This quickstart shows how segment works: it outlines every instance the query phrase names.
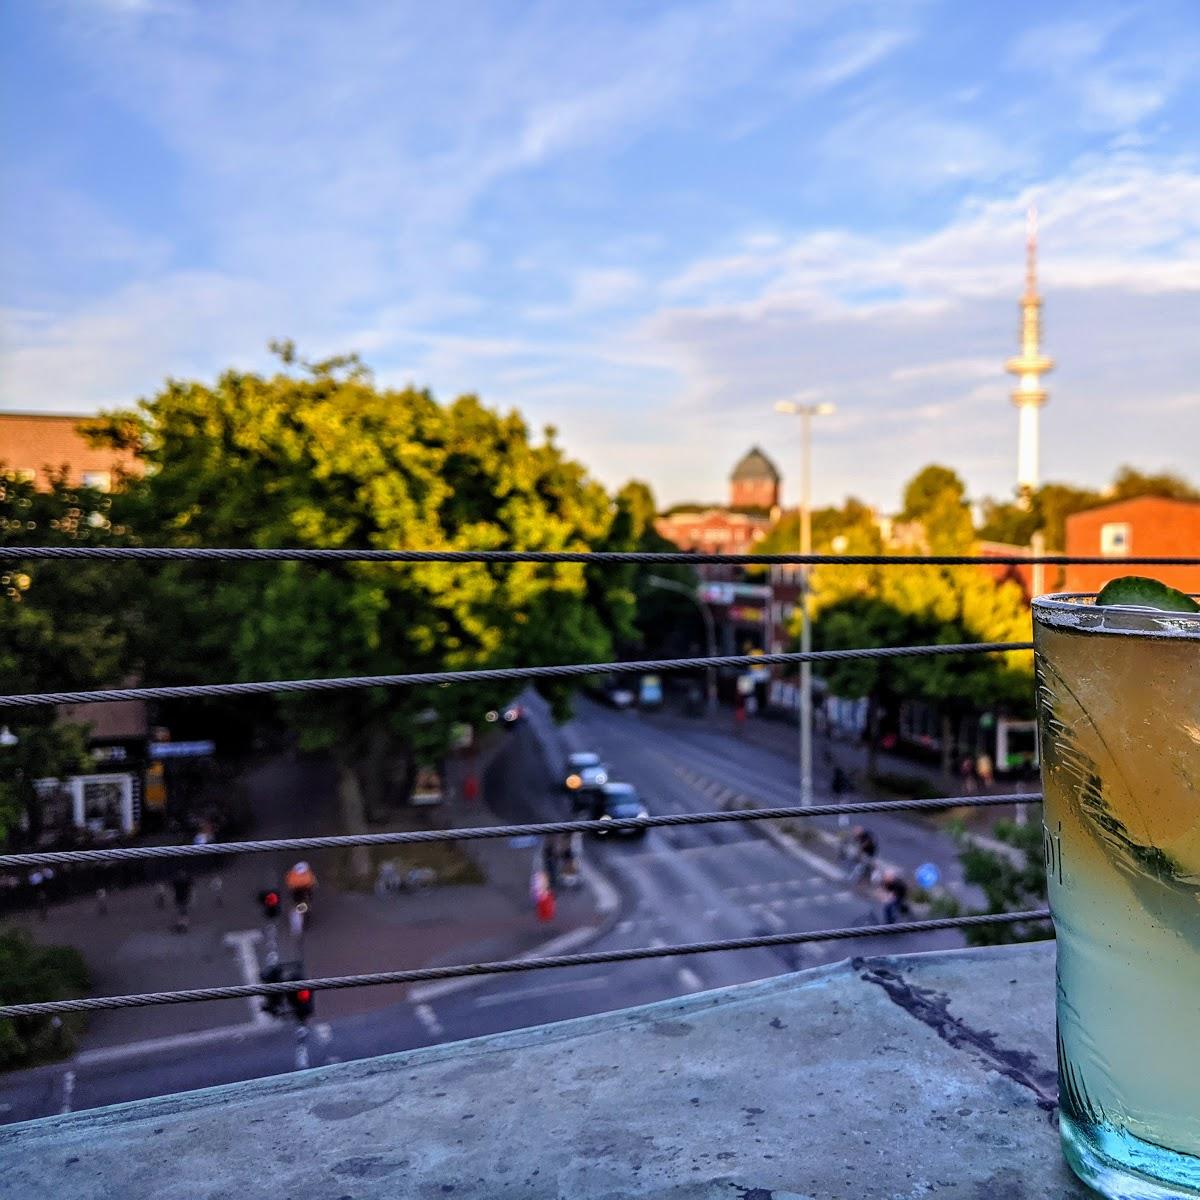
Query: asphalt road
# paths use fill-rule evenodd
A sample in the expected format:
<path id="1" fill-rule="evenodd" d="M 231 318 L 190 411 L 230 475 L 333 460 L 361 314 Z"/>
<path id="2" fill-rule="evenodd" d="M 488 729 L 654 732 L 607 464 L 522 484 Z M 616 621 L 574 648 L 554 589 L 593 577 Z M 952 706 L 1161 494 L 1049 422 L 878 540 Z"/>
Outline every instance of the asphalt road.
<path id="1" fill-rule="evenodd" d="M 247 1027 L 164 1039 L 160 1046 L 135 1051 L 116 1047 L 87 1053 L 68 1063 L 7 1075 L 0 1097 L 0 1122 L 16 1121 L 275 1074 L 279 1072 L 454 1040 L 635 1005 L 756 979 L 857 954 L 907 952 L 962 944 L 954 932 L 701 955 L 519 974 L 487 980 L 424 985 L 402 1003 L 328 1024 L 314 1019 L 301 1049 L 293 1025 Z M 611 949 L 870 923 L 875 915 L 870 896 L 847 887 L 835 868 L 812 854 L 797 858 L 749 823 L 650 830 L 645 838 L 589 842 L 587 857 L 618 889 L 622 905 L 613 926 L 590 948 Z M 602 753 L 614 777 L 636 783 L 653 812 L 706 811 L 736 792 L 769 804 L 796 803 L 796 765 L 782 756 L 681 718 L 612 711 L 586 702 L 566 733 L 570 744 Z M 522 774 L 504 781 L 498 815 L 515 821 L 551 818 L 567 811 L 565 799 L 530 751 L 534 731 L 525 727 L 512 735 L 524 743 L 499 759 L 492 770 Z M 872 821 L 884 856 L 908 866 L 933 859 L 953 883 L 957 878 L 953 846 L 936 833 L 894 819 Z"/>

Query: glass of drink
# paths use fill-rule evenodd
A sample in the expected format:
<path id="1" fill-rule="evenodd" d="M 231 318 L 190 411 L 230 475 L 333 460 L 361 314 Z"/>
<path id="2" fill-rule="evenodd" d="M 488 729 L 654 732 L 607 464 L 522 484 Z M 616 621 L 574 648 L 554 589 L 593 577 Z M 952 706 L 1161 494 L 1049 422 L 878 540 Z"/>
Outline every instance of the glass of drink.
<path id="1" fill-rule="evenodd" d="M 1097 604 L 1085 596 L 1047 596 L 1033 602 L 1049 898 L 1057 933 L 1057 1006 L 1061 1133 L 1066 1161 L 1083 1180 L 1106 1197 L 1132 1200 L 1200 1197 L 1200 614 Z"/>

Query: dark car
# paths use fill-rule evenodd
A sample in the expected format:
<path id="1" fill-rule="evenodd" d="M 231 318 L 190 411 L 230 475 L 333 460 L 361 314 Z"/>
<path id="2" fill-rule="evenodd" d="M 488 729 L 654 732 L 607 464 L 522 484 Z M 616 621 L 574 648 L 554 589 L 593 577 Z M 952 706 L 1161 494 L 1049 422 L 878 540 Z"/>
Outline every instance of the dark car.
<path id="1" fill-rule="evenodd" d="M 594 798 L 592 811 L 593 819 L 604 820 L 624 819 L 649 816 L 648 811 L 636 788 L 628 783 L 610 783 L 605 785 Z M 647 830 L 643 827 L 617 827 L 610 830 L 613 834 L 623 836 L 644 837 Z M 598 836 L 605 836 L 609 830 L 597 830 Z"/>
<path id="2" fill-rule="evenodd" d="M 575 807 L 587 807 L 590 803 L 590 798 L 601 790 L 608 782 L 608 770 L 597 754 L 590 752 L 577 752 L 568 756 L 563 773 L 563 787 L 572 796 Z"/>

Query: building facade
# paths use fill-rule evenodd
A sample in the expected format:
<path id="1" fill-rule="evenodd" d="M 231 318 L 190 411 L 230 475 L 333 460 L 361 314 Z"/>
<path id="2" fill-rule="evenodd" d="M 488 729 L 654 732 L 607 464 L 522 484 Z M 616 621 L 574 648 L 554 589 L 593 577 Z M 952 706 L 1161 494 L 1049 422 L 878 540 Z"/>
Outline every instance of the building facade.
<path id="1" fill-rule="evenodd" d="M 1066 555 L 1071 556 L 1100 557 L 1111 560 L 1111 565 L 1071 565 L 1066 568 L 1066 590 L 1076 592 L 1097 592 L 1111 579 L 1130 574 L 1146 574 L 1184 592 L 1200 594 L 1200 567 L 1178 566 L 1137 567 L 1124 565 L 1123 559 L 1133 556 L 1185 557 L 1200 554 L 1200 502 L 1152 496 L 1144 496 L 1099 506 L 1068 516 L 1066 523 Z"/>
<path id="2" fill-rule="evenodd" d="M 65 469 L 69 484 L 106 491 L 112 488 L 120 472 L 141 473 L 140 461 L 129 451 L 92 445 L 81 430 L 82 423 L 95 418 L 82 414 L 15 412 L 0 412 L 0 468 L 34 482 L 38 488 L 48 488 L 51 476 Z"/>

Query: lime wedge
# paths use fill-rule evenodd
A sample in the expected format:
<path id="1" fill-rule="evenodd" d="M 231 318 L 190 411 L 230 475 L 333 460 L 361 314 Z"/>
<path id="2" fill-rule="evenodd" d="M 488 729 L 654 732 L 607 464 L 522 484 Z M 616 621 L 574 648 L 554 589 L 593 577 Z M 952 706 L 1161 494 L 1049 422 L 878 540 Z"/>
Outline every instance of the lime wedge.
<path id="1" fill-rule="evenodd" d="M 1094 601 L 1097 606 L 1111 605 L 1132 606 L 1174 612 L 1200 613 L 1200 604 L 1184 593 L 1151 578 L 1136 576 L 1125 576 L 1113 580 L 1106 584 Z"/>

